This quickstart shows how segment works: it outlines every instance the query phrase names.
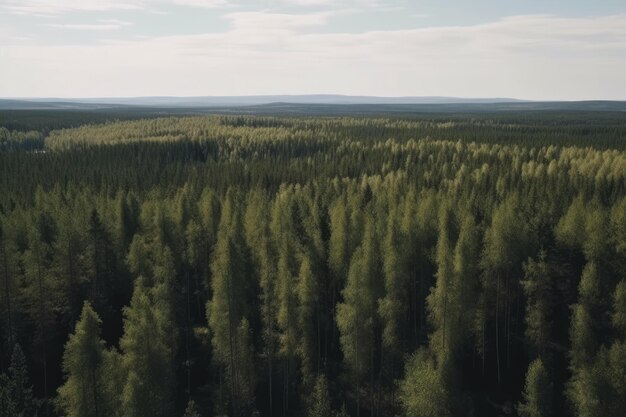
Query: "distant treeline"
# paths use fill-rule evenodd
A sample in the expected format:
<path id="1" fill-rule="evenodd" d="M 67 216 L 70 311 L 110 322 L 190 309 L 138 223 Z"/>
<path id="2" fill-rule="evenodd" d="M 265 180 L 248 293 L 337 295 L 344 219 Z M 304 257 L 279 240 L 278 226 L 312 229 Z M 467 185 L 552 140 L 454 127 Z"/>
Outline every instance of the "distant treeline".
<path id="1" fill-rule="evenodd" d="M 213 416 L 535 416 L 626 416 L 626 153 L 623 145 L 625 125 L 620 120 L 567 122 L 571 115 L 519 118 L 509 115 L 494 119 L 289 118 L 233 116 L 173 117 L 99 124 L 48 132 L 41 153 L 15 146 L 0 153 L 0 373 L 0 415 L 128 417 Z"/>

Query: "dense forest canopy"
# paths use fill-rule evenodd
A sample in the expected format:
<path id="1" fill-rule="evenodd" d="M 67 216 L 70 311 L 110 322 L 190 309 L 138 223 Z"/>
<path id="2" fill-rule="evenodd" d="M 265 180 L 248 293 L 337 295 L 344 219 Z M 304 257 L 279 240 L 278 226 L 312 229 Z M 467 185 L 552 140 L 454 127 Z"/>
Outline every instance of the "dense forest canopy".
<path id="1" fill-rule="evenodd" d="M 620 113 L 518 112 L 380 117 L 175 116 L 72 113 L 21 112 L 0 114 L 0 384 L 0 415 L 89 417 L 252 416 L 534 416 L 626 416 L 626 116 Z"/>

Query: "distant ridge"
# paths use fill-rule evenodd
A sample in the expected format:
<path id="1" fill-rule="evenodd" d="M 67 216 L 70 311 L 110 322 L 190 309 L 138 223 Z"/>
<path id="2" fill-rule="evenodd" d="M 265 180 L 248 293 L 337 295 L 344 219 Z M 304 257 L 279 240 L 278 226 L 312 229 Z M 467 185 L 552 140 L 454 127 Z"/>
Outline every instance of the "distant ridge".
<path id="1" fill-rule="evenodd" d="M 120 106 L 165 107 L 182 107 L 243 106 L 271 104 L 275 103 L 298 104 L 341 104 L 345 105 L 368 104 L 480 104 L 526 102 L 522 100 L 507 98 L 465 98 L 432 96 L 420 97 L 396 97 L 356 96 L 323 94 L 316 95 L 269 95 L 176 97 L 160 96 L 149 97 L 105 98 L 15 98 L 0 100 L 0 108 L 6 108 L 10 106 L 29 107 L 35 108 L 50 107 L 60 108 L 78 105 L 103 106 Z"/>
<path id="2" fill-rule="evenodd" d="M 381 115 L 389 114 L 406 115 L 421 113 L 470 113 L 508 111 L 603 111 L 626 112 L 626 101 L 604 101 L 600 100 L 580 101 L 529 101 L 505 98 L 407 97 L 342 96 L 338 95 L 268 95 L 264 96 L 184 97 L 93 98 L 52 98 L 0 99 L 0 111 L 21 110 L 96 111 L 143 112 L 165 114 L 230 114 L 285 115 Z"/>

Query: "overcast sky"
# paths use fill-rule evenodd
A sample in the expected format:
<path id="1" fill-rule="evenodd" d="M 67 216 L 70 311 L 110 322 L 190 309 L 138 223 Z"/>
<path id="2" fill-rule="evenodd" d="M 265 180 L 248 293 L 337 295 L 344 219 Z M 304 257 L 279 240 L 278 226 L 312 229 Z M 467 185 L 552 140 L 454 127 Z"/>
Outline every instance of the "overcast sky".
<path id="1" fill-rule="evenodd" d="M 626 0 L 611 0 L 287 0 L 0 0 L 0 97 L 66 97 L 173 96 L 329 93 L 357 95 L 406 96 L 506 97 L 533 99 L 626 99 Z"/>

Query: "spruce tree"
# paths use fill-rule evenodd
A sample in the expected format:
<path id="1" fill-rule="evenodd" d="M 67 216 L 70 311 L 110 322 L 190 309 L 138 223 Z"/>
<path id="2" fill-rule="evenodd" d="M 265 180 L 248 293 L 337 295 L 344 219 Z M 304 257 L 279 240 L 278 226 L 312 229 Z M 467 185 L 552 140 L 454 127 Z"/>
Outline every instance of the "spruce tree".
<path id="1" fill-rule="evenodd" d="M 139 278 L 136 283 L 130 306 L 124 309 L 124 334 L 119 344 L 123 352 L 122 363 L 128 375 L 124 388 L 123 397 L 124 417 L 170 416 L 172 409 L 172 394 L 171 386 L 174 380 L 174 369 L 172 361 L 174 357 L 172 342 L 172 328 L 171 317 L 167 310 L 169 306 L 151 293 L 150 289 L 145 286 L 144 279 Z"/>
<path id="2" fill-rule="evenodd" d="M 327 379 L 323 374 L 319 374 L 316 378 L 313 390 L 310 395 L 307 406 L 307 417 L 326 417 L 331 416 L 331 405 L 329 395 L 330 397 Z"/>
<path id="3" fill-rule="evenodd" d="M 17 413 L 17 416 L 22 417 L 32 416 L 36 414 L 39 405 L 33 394 L 33 388 L 30 382 L 24 354 L 20 346 L 17 343 L 14 347 L 8 372 L 10 382 L 9 382 L 13 406 Z"/>
<path id="4" fill-rule="evenodd" d="M 212 333 L 213 356 L 217 364 L 225 370 L 225 374 L 230 394 L 229 399 L 233 414 L 240 415 L 249 407 L 249 397 L 254 391 L 254 384 L 250 385 L 251 381 L 241 380 L 241 376 L 247 372 L 248 360 L 243 361 L 248 355 L 239 356 L 238 349 L 246 349 L 246 352 L 252 350 L 250 338 L 244 341 L 238 339 L 248 333 L 240 329 L 243 323 L 247 323 L 248 297 L 248 284 L 246 274 L 247 267 L 243 241 L 243 233 L 233 191 L 229 192 L 224 203 L 214 254 L 211 264 L 211 269 L 213 276 L 211 283 L 212 297 L 207 306 L 207 320 Z"/>
<path id="5" fill-rule="evenodd" d="M 523 395 L 523 401 L 517 406 L 518 414 L 522 417 L 548 417 L 552 415 L 552 385 L 549 375 L 540 358 L 530 363 L 526 376 L 526 380 Z"/>
<path id="6" fill-rule="evenodd" d="M 426 349 L 421 349 L 408 359 L 406 363 L 405 374 L 399 385 L 399 400 L 403 411 L 403 415 L 407 417 L 419 416 L 422 417 L 450 417 L 453 415 L 451 409 L 449 408 L 450 396 L 442 377 L 441 370 L 437 367 L 434 359 Z"/>
<path id="7" fill-rule="evenodd" d="M 526 337 L 541 358 L 545 359 L 550 341 L 550 337 L 552 333 L 552 325 L 553 294 L 551 272 L 548 264 L 546 260 L 546 254 L 543 250 L 539 255 L 537 260 L 530 259 L 524 264 L 525 278 L 522 282 L 523 289 L 527 299 L 526 306 Z"/>
<path id="8" fill-rule="evenodd" d="M 336 319 L 340 334 L 340 342 L 346 367 L 349 371 L 350 380 L 354 387 L 357 405 L 357 412 L 360 412 L 360 406 L 361 386 L 368 373 L 370 377 L 370 388 L 373 389 L 375 342 L 377 323 L 377 301 L 382 290 L 379 278 L 380 270 L 378 262 L 375 225 L 371 215 L 366 217 L 365 229 L 362 243 L 353 255 L 345 287 L 342 292 L 344 301 L 337 306 Z"/>
<path id="9" fill-rule="evenodd" d="M 105 348 L 104 343 L 100 337 L 100 329 L 101 321 L 88 302 L 85 302 L 80 319 L 76 324 L 76 328 L 66 344 L 63 360 L 63 369 L 67 380 L 58 390 L 59 395 L 58 404 L 63 413 L 69 417 L 103 417 L 111 413 L 107 398 L 103 397 L 103 390 L 101 386 L 102 372 L 102 364 Z"/>
<path id="10" fill-rule="evenodd" d="M 318 312 L 319 306 L 319 285 L 317 280 L 313 273 L 310 259 L 308 255 L 303 255 L 299 271 L 296 291 L 298 304 L 297 309 L 297 325 L 299 338 L 298 345 L 298 353 L 302 364 L 301 369 L 305 386 L 310 387 L 313 380 L 313 374 L 319 359 L 319 316 Z"/>

